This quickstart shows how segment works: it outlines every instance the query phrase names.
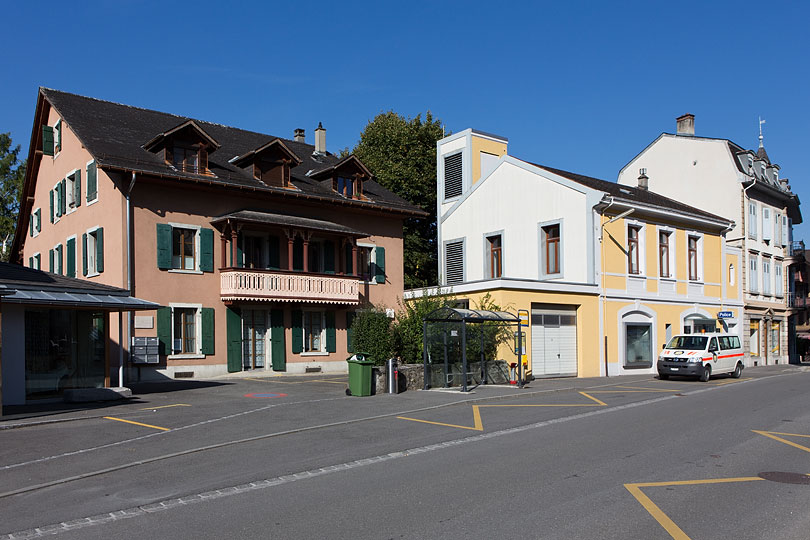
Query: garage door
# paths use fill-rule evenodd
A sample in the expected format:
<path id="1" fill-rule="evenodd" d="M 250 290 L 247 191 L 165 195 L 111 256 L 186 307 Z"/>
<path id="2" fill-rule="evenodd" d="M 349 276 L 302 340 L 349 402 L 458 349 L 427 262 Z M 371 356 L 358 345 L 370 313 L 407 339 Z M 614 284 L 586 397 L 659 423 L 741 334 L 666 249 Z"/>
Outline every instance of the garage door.
<path id="1" fill-rule="evenodd" d="M 533 304 L 531 315 L 531 350 L 532 372 L 535 377 L 552 376 L 577 376 L 576 324 L 576 307 L 569 308 L 558 306 L 544 306 L 540 304 Z"/>

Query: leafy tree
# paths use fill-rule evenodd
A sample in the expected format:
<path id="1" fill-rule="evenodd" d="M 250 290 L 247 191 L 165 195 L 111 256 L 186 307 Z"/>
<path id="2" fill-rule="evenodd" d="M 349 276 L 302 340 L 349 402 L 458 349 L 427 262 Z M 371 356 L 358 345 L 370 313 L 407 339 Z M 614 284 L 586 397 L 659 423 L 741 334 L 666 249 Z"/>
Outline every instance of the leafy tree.
<path id="1" fill-rule="evenodd" d="M 391 321 L 386 314 L 384 309 L 371 308 L 358 311 L 352 323 L 353 341 L 353 347 L 355 351 L 369 354 L 377 365 L 383 365 L 393 354 L 392 344 Z"/>
<path id="2" fill-rule="evenodd" d="M 453 297 L 444 294 L 438 289 L 425 289 L 422 296 L 406 302 L 401 301 L 394 328 L 393 340 L 395 353 L 401 358 L 402 363 L 411 364 L 423 362 L 423 321 L 425 316 L 440 308 L 454 305 Z"/>
<path id="3" fill-rule="evenodd" d="M 404 224 L 404 265 L 405 287 L 409 289 L 434 285 L 438 284 L 436 209 L 436 142 L 445 135 L 440 121 L 427 112 L 423 122 L 421 114 L 413 118 L 406 118 L 392 111 L 377 114 L 361 133 L 360 141 L 353 152 L 372 172 L 382 186 L 422 209 L 430 215 L 423 218 L 408 218 Z"/>
<path id="4" fill-rule="evenodd" d="M 20 208 L 20 198 L 26 167 L 26 161 L 19 162 L 18 157 L 20 150 L 19 145 L 12 149 L 12 141 L 10 133 L 0 133 L 0 240 L 2 244 L 2 253 L 0 257 L 1 261 L 8 261 L 11 242 L 13 238 Z"/>

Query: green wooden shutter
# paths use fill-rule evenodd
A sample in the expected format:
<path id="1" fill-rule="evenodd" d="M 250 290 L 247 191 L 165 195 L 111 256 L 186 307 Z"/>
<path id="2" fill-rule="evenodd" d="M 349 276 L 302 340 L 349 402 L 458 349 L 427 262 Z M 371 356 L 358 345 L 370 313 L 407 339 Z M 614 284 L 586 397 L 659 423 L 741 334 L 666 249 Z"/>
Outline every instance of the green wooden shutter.
<path id="1" fill-rule="evenodd" d="M 101 274 L 104 270 L 104 249 L 103 228 L 98 228 L 96 231 L 96 271 Z"/>
<path id="2" fill-rule="evenodd" d="M 169 355 L 172 353 L 171 342 L 172 318 L 171 308 L 167 307 L 162 307 L 157 310 L 156 324 L 159 343 L 159 355 Z"/>
<path id="3" fill-rule="evenodd" d="M 41 232 L 41 209 L 37 209 L 35 213 L 36 219 L 35 227 L 37 232 Z"/>
<path id="4" fill-rule="evenodd" d="M 157 224 L 156 228 L 157 234 L 157 265 L 159 269 L 170 269 L 172 266 L 172 255 L 171 251 L 172 229 L 171 225 L 161 224 Z"/>
<path id="5" fill-rule="evenodd" d="M 211 355 L 215 354 L 215 344 L 214 337 L 215 333 L 214 316 L 214 308 L 201 308 L 202 330 L 202 354 L 207 355 Z"/>
<path id="6" fill-rule="evenodd" d="M 28 264 L 29 268 L 34 268 L 34 261 L 33 257 L 29 257 L 28 262 Z"/>
<path id="7" fill-rule="evenodd" d="M 74 203 L 76 207 L 81 207 L 81 171 L 76 169 L 74 176 L 74 188 L 73 197 Z"/>
<path id="8" fill-rule="evenodd" d="M 227 366 L 228 372 L 237 372 L 242 370 L 242 335 L 241 314 L 239 308 L 232 308 L 228 307 L 226 313 L 226 329 L 227 351 Z"/>
<path id="9" fill-rule="evenodd" d="M 324 242 L 324 269 L 325 273 L 330 274 L 335 274 L 335 249 L 334 242 L 328 240 Z"/>
<path id="10" fill-rule="evenodd" d="M 270 314 L 271 332 L 271 351 L 272 367 L 274 371 L 286 371 L 286 359 L 285 332 L 283 316 L 283 310 L 271 310 Z"/>
<path id="11" fill-rule="evenodd" d="M 55 247 L 57 273 L 62 276 L 64 272 L 63 259 L 63 247 L 61 243 Z"/>
<path id="12" fill-rule="evenodd" d="M 385 249 L 380 246 L 375 247 L 376 255 L 376 283 L 385 283 Z"/>
<path id="13" fill-rule="evenodd" d="M 292 343 L 291 345 L 292 353 L 299 354 L 303 351 L 303 312 L 299 310 L 292 310 L 292 327 L 291 335 Z"/>
<path id="14" fill-rule="evenodd" d="M 356 315 L 356 313 L 347 311 L 346 314 L 347 343 L 347 352 L 354 353 L 353 334 L 352 326 Z"/>
<path id="15" fill-rule="evenodd" d="M 56 150 L 57 152 L 61 151 L 62 147 L 62 134 L 63 132 L 62 127 L 62 123 L 60 120 L 56 125 L 57 136 L 55 137 L 56 145 Z"/>
<path id="16" fill-rule="evenodd" d="M 304 258 L 303 251 L 303 240 L 299 238 L 295 238 L 293 245 L 293 271 L 303 271 L 304 266 L 303 259 Z"/>
<path id="17" fill-rule="evenodd" d="M 269 254 L 269 259 L 268 263 L 269 269 L 274 270 L 280 270 L 280 241 L 279 237 L 275 236 L 269 236 L 269 246 L 268 250 Z"/>
<path id="18" fill-rule="evenodd" d="M 353 260 L 352 262 L 353 254 L 353 247 L 351 243 L 347 243 L 345 247 L 344 257 L 345 257 L 345 265 L 346 271 L 344 272 L 348 275 L 354 275 L 353 268 Z"/>
<path id="19" fill-rule="evenodd" d="M 44 155 L 53 156 L 54 154 L 54 132 L 52 126 L 43 126 L 42 130 L 43 132 L 42 150 Z"/>
<path id="20" fill-rule="evenodd" d="M 66 179 L 62 179 L 60 183 L 60 205 L 61 215 L 66 214 L 67 207 L 66 202 Z"/>
<path id="21" fill-rule="evenodd" d="M 49 253 L 49 272 L 54 273 L 54 250 L 50 248 Z"/>
<path id="22" fill-rule="evenodd" d="M 202 228 L 200 231 L 200 270 L 204 272 L 214 272 L 214 237 L 212 229 Z"/>
<path id="23" fill-rule="evenodd" d="M 88 202 L 94 200 L 97 195 L 97 166 L 95 162 L 93 162 L 87 165 L 87 193 L 86 198 Z"/>
<path id="24" fill-rule="evenodd" d="M 82 275 L 87 277 L 88 273 L 88 269 L 87 264 L 88 260 L 87 241 L 87 233 L 83 233 L 82 238 Z"/>
<path id="25" fill-rule="evenodd" d="M 33 238 L 34 228 L 34 216 L 32 212 L 29 216 L 29 236 Z"/>
<path id="26" fill-rule="evenodd" d="M 50 222 L 54 224 L 54 194 L 53 190 L 49 190 L 49 198 L 50 218 Z"/>
<path id="27" fill-rule="evenodd" d="M 67 276 L 72 278 L 76 278 L 76 248 L 75 244 L 76 242 L 75 238 L 71 238 L 67 240 Z"/>
<path id="28" fill-rule="evenodd" d="M 326 349 L 328 353 L 332 353 L 336 352 L 336 339 L 335 316 L 335 311 L 327 311 L 325 315 L 326 323 Z"/>

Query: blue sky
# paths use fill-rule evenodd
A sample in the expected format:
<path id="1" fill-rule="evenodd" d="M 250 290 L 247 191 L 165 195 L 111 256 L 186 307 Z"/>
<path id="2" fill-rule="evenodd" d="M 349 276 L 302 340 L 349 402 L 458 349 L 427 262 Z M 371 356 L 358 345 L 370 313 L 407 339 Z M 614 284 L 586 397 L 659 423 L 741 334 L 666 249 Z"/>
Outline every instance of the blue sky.
<path id="1" fill-rule="evenodd" d="M 291 138 L 294 128 L 304 127 L 309 142 L 319 121 L 327 128 L 327 147 L 334 151 L 355 145 L 365 124 L 379 112 L 391 110 L 410 117 L 429 110 L 453 132 L 471 127 L 509 137 L 511 155 L 615 182 L 619 169 L 661 132 L 674 132 L 676 116 L 688 112 L 696 115 L 696 135 L 727 138 L 745 147 L 757 148 L 758 116 L 764 117 L 765 148 L 806 205 L 810 205 L 810 160 L 807 155 L 810 120 L 810 34 L 807 30 L 810 8 L 806 2 L 575 2 L 283 2 L 206 2 L 182 3 L 123 0 L 116 2 L 14 2 L 3 7 L 4 68 L 0 86 L 0 132 L 9 132 L 26 153 L 39 85 Z M 797 226 L 794 237 L 810 239 L 810 223 Z M 810 206 L 802 209 L 810 222 Z"/>

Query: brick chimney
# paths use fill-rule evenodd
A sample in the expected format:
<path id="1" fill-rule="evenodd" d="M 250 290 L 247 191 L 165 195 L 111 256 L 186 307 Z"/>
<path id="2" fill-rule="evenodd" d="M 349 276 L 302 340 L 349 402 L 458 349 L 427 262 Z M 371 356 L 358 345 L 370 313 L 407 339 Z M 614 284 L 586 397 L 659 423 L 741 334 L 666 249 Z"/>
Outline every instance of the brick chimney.
<path id="1" fill-rule="evenodd" d="M 695 134 L 695 115 L 688 113 L 681 116 L 676 119 L 677 135 L 694 136 Z"/>
<path id="2" fill-rule="evenodd" d="M 648 182 L 649 178 L 646 174 L 646 168 L 641 168 L 639 172 L 640 172 L 638 179 L 638 188 L 644 190 L 648 190 Z"/>
<path id="3" fill-rule="evenodd" d="M 323 127 L 320 121 L 318 126 L 315 130 L 315 153 L 318 154 L 325 155 L 327 151 L 326 150 L 326 131 Z"/>
<path id="4" fill-rule="evenodd" d="M 298 128 L 294 130 L 294 138 L 295 142 L 305 143 L 305 130 L 301 128 Z"/>

